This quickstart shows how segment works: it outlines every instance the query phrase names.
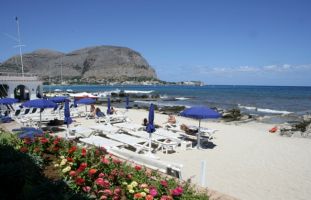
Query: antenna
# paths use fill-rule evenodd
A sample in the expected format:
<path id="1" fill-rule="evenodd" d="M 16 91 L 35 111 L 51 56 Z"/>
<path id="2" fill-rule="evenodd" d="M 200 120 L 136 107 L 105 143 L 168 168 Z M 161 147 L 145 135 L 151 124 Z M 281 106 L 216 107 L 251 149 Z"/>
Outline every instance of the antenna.
<path id="1" fill-rule="evenodd" d="M 17 31 L 18 37 L 17 39 L 18 45 L 14 46 L 17 47 L 19 47 L 20 57 L 21 61 L 22 73 L 23 78 L 24 76 L 24 71 L 23 64 L 22 51 L 22 47 L 25 46 L 21 44 L 20 34 L 20 30 L 19 25 L 18 17 L 15 18 L 17 25 Z"/>

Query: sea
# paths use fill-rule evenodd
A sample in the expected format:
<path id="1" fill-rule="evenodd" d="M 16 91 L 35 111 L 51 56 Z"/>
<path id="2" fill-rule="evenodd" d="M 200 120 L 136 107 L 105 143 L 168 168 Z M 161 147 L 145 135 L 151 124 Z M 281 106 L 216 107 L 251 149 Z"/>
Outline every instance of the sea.
<path id="1" fill-rule="evenodd" d="M 229 85 L 217 85 L 195 86 L 165 85 L 115 85 L 111 86 L 103 85 L 52 85 L 50 86 L 44 86 L 44 91 L 54 91 L 55 89 L 59 89 L 65 91 L 69 89 L 75 92 L 87 92 L 94 93 L 117 90 L 148 91 L 152 91 L 153 94 L 159 94 L 161 98 L 155 102 L 152 102 L 162 106 L 171 106 L 180 105 L 189 107 L 194 106 L 206 106 L 225 110 L 235 108 L 239 108 L 244 113 L 256 115 L 282 116 L 289 118 L 295 116 L 300 116 L 311 113 L 311 87 L 293 86 L 251 86 Z M 135 103 L 148 104 L 151 102 L 149 101 L 139 100 Z"/>

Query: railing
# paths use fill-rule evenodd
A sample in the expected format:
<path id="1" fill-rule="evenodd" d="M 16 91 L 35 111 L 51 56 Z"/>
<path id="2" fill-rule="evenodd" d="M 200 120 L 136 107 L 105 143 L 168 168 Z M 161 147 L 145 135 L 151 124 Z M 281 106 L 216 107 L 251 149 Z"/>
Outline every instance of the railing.
<path id="1" fill-rule="evenodd" d="M 28 73 L 23 73 L 25 74 L 20 73 L 6 72 L 0 72 L 0 76 L 4 76 L 15 77 L 24 77 L 22 76 L 27 77 L 37 77 L 37 76 L 36 74 Z"/>

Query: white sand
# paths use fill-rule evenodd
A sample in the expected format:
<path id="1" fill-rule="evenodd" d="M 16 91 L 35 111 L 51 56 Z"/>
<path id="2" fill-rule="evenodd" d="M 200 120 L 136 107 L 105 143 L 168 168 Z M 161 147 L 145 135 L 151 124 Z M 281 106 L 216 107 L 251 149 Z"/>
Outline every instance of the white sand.
<path id="1" fill-rule="evenodd" d="M 207 164 L 207 177 L 206 181 L 208 187 L 241 199 L 250 199 L 254 200 L 259 199 L 311 199 L 311 140 L 307 139 L 282 137 L 276 134 L 272 134 L 268 132 L 270 125 L 252 122 L 240 125 L 227 125 L 222 123 L 203 121 L 202 126 L 219 130 L 212 142 L 216 145 L 213 149 L 199 150 L 189 150 L 178 153 L 167 154 L 158 153 L 162 160 L 174 161 L 183 164 L 183 179 L 191 178 L 193 183 L 199 183 L 200 177 L 200 166 L 201 160 L 205 160 Z M 147 111 L 137 110 L 130 110 L 127 114 L 134 122 L 141 123 L 143 118 L 148 116 Z M 198 121 L 182 117 L 177 117 L 177 121 L 189 125 L 198 125 Z M 155 123 L 160 125 L 167 120 L 167 115 L 156 114 L 155 119 Z"/>
<path id="2" fill-rule="evenodd" d="M 212 141 L 215 147 L 203 150 L 194 149 L 165 155 L 161 153 L 156 154 L 162 158 L 160 159 L 173 161 L 184 165 L 182 173 L 185 180 L 191 178 L 193 183 L 199 184 L 200 176 L 200 166 L 201 160 L 205 160 L 207 164 L 207 178 L 206 180 L 208 188 L 242 199 L 250 199 L 254 200 L 259 199 L 311 199 L 311 140 L 307 139 L 282 137 L 276 134 L 272 134 L 268 132 L 270 125 L 253 122 L 240 125 L 230 125 L 221 123 L 204 121 L 201 126 L 220 130 Z M 142 123 L 143 118 L 148 118 L 148 111 L 131 109 L 125 114 L 135 123 Z M 198 121 L 182 117 L 177 117 L 177 122 L 189 125 L 198 125 Z M 167 120 L 167 115 L 155 114 L 155 123 L 160 125 Z M 92 126 L 95 120 L 79 120 L 85 125 Z"/>

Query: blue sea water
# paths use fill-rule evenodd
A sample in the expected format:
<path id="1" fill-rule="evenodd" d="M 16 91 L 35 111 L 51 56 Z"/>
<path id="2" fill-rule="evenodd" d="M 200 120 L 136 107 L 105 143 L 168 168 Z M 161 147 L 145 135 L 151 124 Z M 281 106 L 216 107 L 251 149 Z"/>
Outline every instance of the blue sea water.
<path id="1" fill-rule="evenodd" d="M 94 85 L 72 85 L 68 86 L 44 86 L 44 91 L 59 89 L 64 90 L 71 89 L 75 92 L 103 92 L 117 89 L 124 90 L 132 90 L 147 91 L 152 90 L 156 93 L 160 94 L 161 97 L 169 97 L 157 102 L 161 105 L 183 105 L 188 106 L 201 105 L 223 109 L 238 108 L 245 112 L 251 113 L 274 114 L 286 114 L 291 113 L 301 115 L 311 113 L 311 87 L 281 86 L 245 86 L 223 85 L 193 86 L 126 86 L 118 85 L 114 86 Z M 178 99 L 173 100 L 171 98 L 173 97 Z"/>

